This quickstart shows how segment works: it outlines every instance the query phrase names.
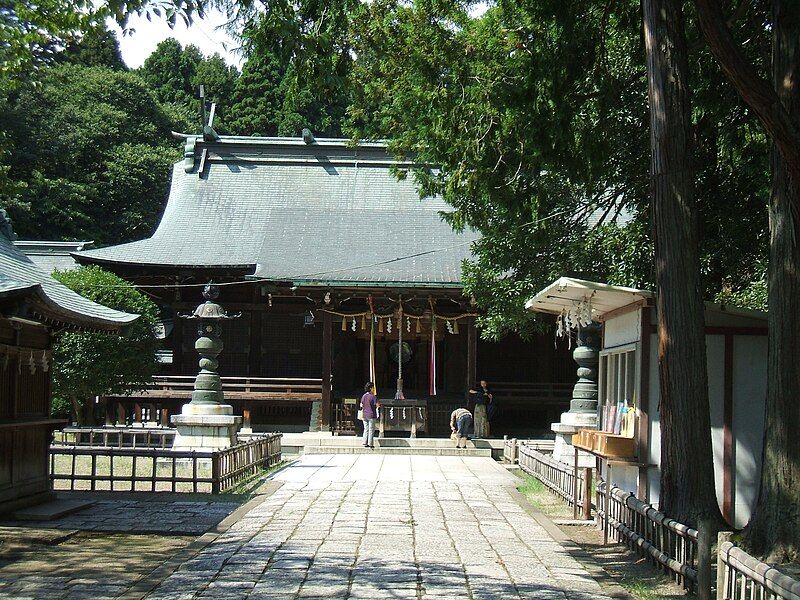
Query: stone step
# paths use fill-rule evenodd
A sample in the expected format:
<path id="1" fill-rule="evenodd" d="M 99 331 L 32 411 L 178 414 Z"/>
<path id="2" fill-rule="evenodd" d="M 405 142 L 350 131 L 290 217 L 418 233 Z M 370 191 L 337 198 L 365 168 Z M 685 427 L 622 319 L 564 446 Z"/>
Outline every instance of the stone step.
<path id="1" fill-rule="evenodd" d="M 32 506 L 16 511 L 13 515 L 15 519 L 23 521 L 47 521 L 54 520 L 69 514 L 80 511 L 93 505 L 95 502 L 91 500 L 67 499 L 59 499 L 52 501 L 43 503 Z"/>
<path id="2" fill-rule="evenodd" d="M 333 447 L 345 447 L 354 446 L 360 443 L 362 436 L 341 436 L 315 437 L 293 434 L 283 434 L 282 441 L 282 447 L 293 446 L 310 447 L 314 446 Z M 391 437 L 379 438 L 375 437 L 375 444 L 385 448 L 393 447 L 402 448 L 433 447 L 448 448 L 454 446 L 454 442 L 448 438 L 397 438 Z M 475 439 L 468 441 L 468 447 L 486 449 L 496 448 L 503 449 L 503 439 Z"/>
<path id="3" fill-rule="evenodd" d="M 370 454 L 393 455 L 440 456 L 485 457 L 492 458 L 492 451 L 488 448 L 483 449 L 469 448 L 460 449 L 453 446 L 448 448 L 436 447 L 376 447 L 372 449 L 361 446 L 306 446 L 303 453 L 309 455 L 332 454 Z"/>

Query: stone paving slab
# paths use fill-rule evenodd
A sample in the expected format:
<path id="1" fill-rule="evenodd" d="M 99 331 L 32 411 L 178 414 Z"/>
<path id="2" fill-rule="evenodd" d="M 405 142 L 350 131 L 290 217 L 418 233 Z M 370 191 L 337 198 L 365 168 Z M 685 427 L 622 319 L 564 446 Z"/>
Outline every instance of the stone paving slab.
<path id="1" fill-rule="evenodd" d="M 126 533 L 144 533 L 174 535 L 199 535 L 211 529 L 241 505 L 234 502 L 223 502 L 162 500 L 149 496 L 139 500 L 133 499 L 126 500 L 109 498 L 99 500 L 82 510 L 45 522 L 30 520 L 12 520 L 0 521 L 0 526 L 23 529 L 45 527 L 54 529 Z"/>
<path id="2" fill-rule="evenodd" d="M 490 458 L 339 454 L 307 456 L 275 476 L 285 484 L 255 507 L 192 558 L 182 564 L 146 597 L 156 600 L 200 598 L 416 598 L 459 598 L 478 599 L 516 598 L 574 600 L 609 598 L 580 562 L 518 503 L 514 486 L 518 480 Z"/>

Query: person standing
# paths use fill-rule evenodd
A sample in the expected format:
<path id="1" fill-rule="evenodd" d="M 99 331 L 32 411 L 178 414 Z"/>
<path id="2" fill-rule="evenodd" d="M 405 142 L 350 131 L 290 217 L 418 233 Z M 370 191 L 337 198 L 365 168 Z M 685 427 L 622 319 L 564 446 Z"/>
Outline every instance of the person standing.
<path id="1" fill-rule="evenodd" d="M 377 399 L 374 393 L 375 387 L 373 382 L 368 382 L 365 386 L 365 392 L 361 399 L 359 407 L 362 412 L 362 420 L 364 425 L 363 446 L 366 447 L 374 448 L 373 442 L 375 425 L 377 417 Z"/>
<path id="2" fill-rule="evenodd" d="M 477 390 L 470 390 L 470 394 L 475 394 L 474 420 L 475 428 L 475 436 L 479 438 L 488 438 L 490 434 L 489 420 L 488 413 L 489 405 L 492 403 L 493 397 L 486 380 L 480 380 Z"/>
<path id="3" fill-rule="evenodd" d="M 467 436 L 473 423 L 472 414 L 465 408 L 458 408 L 451 413 L 450 423 L 452 434 L 456 442 L 456 447 L 461 448 L 466 448 Z"/>

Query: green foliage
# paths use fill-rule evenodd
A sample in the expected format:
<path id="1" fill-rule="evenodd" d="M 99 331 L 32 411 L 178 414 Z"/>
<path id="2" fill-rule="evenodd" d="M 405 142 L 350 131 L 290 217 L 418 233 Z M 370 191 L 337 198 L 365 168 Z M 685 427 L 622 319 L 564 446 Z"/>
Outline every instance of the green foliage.
<path id="1" fill-rule="evenodd" d="M 163 109 L 141 79 L 136 74 L 106 68 L 63 65 L 42 70 L 39 83 L 25 85 L 16 91 L 9 111 L 8 136 L 15 150 L 10 158 L 9 178 L 26 186 L 16 189 L 13 196 L 3 195 L 19 235 L 36 239 L 89 239 L 101 243 L 118 243 L 147 236 L 155 225 L 166 198 L 171 164 L 179 158 L 179 150 L 169 136 L 176 120 Z"/>
<path id="2" fill-rule="evenodd" d="M 422 195 L 441 194 L 454 209 L 446 218 L 456 227 L 472 227 L 483 235 L 474 248 L 474 260 L 465 266 L 465 288 L 487 312 L 481 320 L 484 335 L 499 336 L 512 329 L 526 334 L 536 329 L 535 317 L 523 311 L 524 301 L 554 278 L 566 274 L 626 285 L 652 287 L 653 258 L 649 222 L 649 123 L 639 2 L 565 2 L 557 0 L 500 0 L 479 17 L 470 16 L 471 3 L 454 0 L 377 0 L 352 16 L 353 64 L 348 130 L 353 137 L 388 138 L 395 152 L 439 167 L 415 172 Z M 710 298 L 726 285 L 743 286 L 752 280 L 765 253 L 768 170 L 765 141 L 752 126 L 740 101 L 725 85 L 707 53 L 694 52 L 696 164 L 703 230 L 702 253 L 706 296 Z M 757 19 L 745 27 L 755 46 L 763 45 L 766 36 Z"/>
<path id="3" fill-rule="evenodd" d="M 52 274 L 56 279 L 74 291 L 92 300 L 112 308 L 142 315 L 120 335 L 86 332 L 64 332 L 57 339 L 53 352 L 53 383 L 54 407 L 63 412 L 65 406 L 68 402 L 79 419 L 83 416 L 77 407 L 86 407 L 95 395 L 126 394 L 147 384 L 157 370 L 156 352 L 159 343 L 155 336 L 154 325 L 158 317 L 158 308 L 153 302 L 122 279 L 95 266 L 89 266 Z"/>
<path id="4" fill-rule="evenodd" d="M 87 66 L 97 66 L 120 70 L 128 70 L 122 58 L 118 41 L 114 32 L 110 31 L 104 26 L 91 28 L 80 38 L 67 43 L 63 51 L 56 56 L 56 61 Z"/>

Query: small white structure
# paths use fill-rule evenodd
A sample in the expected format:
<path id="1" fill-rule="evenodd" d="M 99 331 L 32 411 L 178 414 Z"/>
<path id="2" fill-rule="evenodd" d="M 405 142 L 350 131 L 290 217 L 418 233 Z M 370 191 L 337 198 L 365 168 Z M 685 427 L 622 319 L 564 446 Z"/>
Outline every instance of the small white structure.
<path id="1" fill-rule="evenodd" d="M 592 320 L 603 323 L 599 368 L 599 399 L 597 413 L 600 432 L 586 434 L 577 445 L 594 453 L 603 479 L 637 495 L 640 499 L 657 505 L 659 497 L 661 448 L 660 443 L 658 346 L 654 297 L 652 292 L 562 277 L 525 303 L 528 310 L 563 315 L 567 312 L 590 314 Z M 757 497 L 761 463 L 767 376 L 767 326 L 765 313 L 706 303 L 705 324 L 709 393 L 717 498 L 725 518 L 737 529 L 747 524 Z"/>

